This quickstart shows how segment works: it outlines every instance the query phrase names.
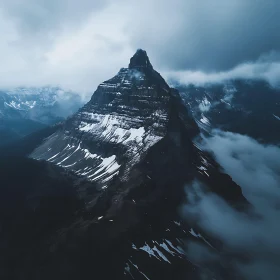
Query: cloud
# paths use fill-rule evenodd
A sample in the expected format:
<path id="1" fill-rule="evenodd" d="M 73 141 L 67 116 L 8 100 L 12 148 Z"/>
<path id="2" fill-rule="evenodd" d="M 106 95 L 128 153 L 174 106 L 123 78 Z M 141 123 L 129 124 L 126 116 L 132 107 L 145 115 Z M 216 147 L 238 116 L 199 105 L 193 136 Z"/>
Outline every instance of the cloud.
<path id="1" fill-rule="evenodd" d="M 27 9 L 13 11 L 14 5 L 6 5 L 10 8 L 5 10 L 0 5 L 0 25 L 3 29 L 0 45 L 0 56 L 2 64 L 0 71 L 0 88 L 20 86 L 60 85 L 67 89 L 78 90 L 84 92 L 93 92 L 98 84 L 116 74 L 120 68 L 128 64 L 129 57 L 133 55 L 133 51 L 128 46 L 123 31 L 123 20 L 114 3 L 98 6 L 90 5 L 91 1 L 82 1 L 77 8 L 77 1 L 71 1 L 68 7 L 68 1 L 60 1 L 57 7 L 54 1 L 28 1 L 18 1 L 21 5 L 15 7 L 27 4 Z M 30 23 L 29 12 L 40 17 L 34 19 L 34 23 Z M 44 16 L 40 16 L 37 11 L 39 9 Z M 65 6 L 69 8 L 64 11 Z M 91 6 L 96 6 L 96 10 Z"/>
<path id="2" fill-rule="evenodd" d="M 112 0 L 82 0 L 78 2 L 73 0 L 48 1 L 38 0 L 3 0 L 0 4 L 0 57 L 2 64 L 0 71 L 0 87 L 27 85 L 57 84 L 76 90 L 92 92 L 99 83 L 115 74 L 120 68 L 126 66 L 137 47 L 146 49 L 156 69 L 179 74 L 189 70 L 189 77 L 193 79 L 202 79 L 208 73 L 225 73 L 234 68 L 240 75 L 260 71 L 272 80 L 280 78 L 277 73 L 279 57 L 271 54 L 280 52 L 279 28 L 280 4 L 278 0 L 263 0 L 251 1 L 235 0 L 227 1 L 219 0 L 207 1 L 197 0 L 151 1 L 121 0 L 117 2 Z M 249 66 L 265 55 L 267 56 L 265 63 L 259 61 L 256 67 Z"/>
<path id="3" fill-rule="evenodd" d="M 271 86 L 276 87 L 280 87 L 280 61 L 278 56 L 280 53 L 274 53 L 274 60 L 271 59 L 271 55 L 269 54 L 260 57 L 257 61 L 249 63 L 244 63 L 237 66 L 227 71 L 219 72 L 214 72 L 210 73 L 199 71 L 192 71 L 188 70 L 184 71 L 168 71 L 163 74 L 171 83 L 178 83 L 182 85 L 187 85 L 191 84 L 200 85 L 215 84 L 224 83 L 231 80 L 238 79 L 243 79 L 264 80 L 268 82 Z"/>
<path id="4" fill-rule="evenodd" d="M 107 6 L 108 2 L 107 0 L 94 0 L 96 1 L 82 0 L 81 4 L 77 5 L 77 2 L 73 0 L 62 1 L 48 0 L 50 1 L 38 0 L 16 0 L 12 1 L 1 1 L 0 7 L 4 15 L 9 17 L 15 24 L 23 40 L 24 40 L 26 35 L 28 39 L 33 36 L 38 36 L 50 38 L 46 35 L 57 33 L 59 29 L 66 28 L 66 25 L 72 28 L 87 20 L 90 15 L 101 11 Z M 41 40 L 36 42 L 36 44 L 42 44 Z"/>
<path id="5" fill-rule="evenodd" d="M 265 201 L 268 197 L 270 202 L 274 200 L 280 202 L 280 147 L 269 145 L 265 146 L 259 143 L 255 140 L 247 136 L 242 135 L 229 132 L 224 132 L 217 130 L 213 130 L 214 136 L 209 138 L 205 138 L 205 147 L 214 152 L 216 158 L 225 170 L 225 172 L 231 175 L 237 183 L 243 187 L 244 194 L 252 200 L 253 200 L 261 196 Z"/>
<path id="6" fill-rule="evenodd" d="M 233 180 L 241 186 L 244 195 L 253 206 L 253 210 L 249 213 L 238 212 L 229 206 L 225 201 L 213 194 L 204 194 L 203 187 L 198 181 L 187 188 L 188 194 L 197 199 L 191 199 L 190 204 L 184 206 L 183 212 L 185 217 L 191 217 L 195 218 L 201 228 L 223 242 L 222 256 L 226 254 L 238 255 L 248 259 L 246 263 L 235 257 L 231 259 L 231 263 L 234 267 L 235 271 L 247 279 L 252 280 L 278 279 L 280 274 L 280 226 L 278 222 L 280 213 L 280 148 L 276 146 L 264 146 L 253 139 L 242 135 L 215 130 L 211 138 L 204 138 L 204 148 L 213 152 L 217 160 L 228 174 L 232 176 Z M 202 261 L 199 258 L 198 263 Z"/>
<path id="7" fill-rule="evenodd" d="M 133 22 L 130 26 L 132 37 L 132 43 L 135 45 L 143 44 L 152 54 L 156 61 L 165 67 L 175 70 L 184 70 L 186 69 L 208 71 L 224 71 L 233 68 L 237 65 L 242 63 L 256 60 L 263 54 L 273 51 L 279 50 L 280 42 L 278 32 L 280 25 L 279 19 L 280 7 L 280 2 L 276 0 L 264 1 L 263 0 L 251 1 L 234 0 L 228 1 L 219 0 L 209 1 L 198 0 L 152 1 L 145 0 L 141 2 L 134 17 Z"/>

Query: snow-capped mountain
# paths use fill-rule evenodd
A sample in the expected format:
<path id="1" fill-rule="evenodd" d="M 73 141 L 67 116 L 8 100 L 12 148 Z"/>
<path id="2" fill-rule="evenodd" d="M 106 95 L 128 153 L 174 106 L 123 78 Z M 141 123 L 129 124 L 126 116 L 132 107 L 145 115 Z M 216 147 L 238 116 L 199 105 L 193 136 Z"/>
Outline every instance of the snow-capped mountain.
<path id="1" fill-rule="evenodd" d="M 13 232 L 11 249 L 3 258 L 15 262 L 14 275 L 28 275 L 28 279 L 87 279 L 91 274 L 97 279 L 187 279 L 200 279 L 201 274 L 208 279 L 236 279 L 229 265 L 221 264 L 214 275 L 190 260 L 185 252 L 186 240 L 198 242 L 217 252 L 220 245 L 193 220 L 182 220 L 178 211 L 179 205 L 196 198 L 186 196 L 185 187 L 192 188 L 196 181 L 208 192 L 213 192 L 221 196 L 230 204 L 243 210 L 247 204 L 239 186 L 234 183 L 229 176 L 221 172 L 217 163 L 206 153 L 202 151 L 192 141 L 200 133 L 199 128 L 184 105 L 178 92 L 170 87 L 153 68 L 145 51 L 139 49 L 131 59 L 128 68 L 122 68 L 116 76 L 100 84 L 89 102 L 65 122 L 29 136 L 2 153 L 12 160 L 12 155 L 18 156 L 24 154 L 29 155 L 17 169 L 26 170 L 17 182 L 10 183 L 10 175 L 15 169 L 11 167 L 3 175 L 9 190 L 20 188 L 20 195 L 16 199 L 18 209 L 24 204 L 24 211 L 9 210 L 10 204 L 4 203 L 6 213 L 12 213 L 8 220 L 7 233 L 19 220 L 22 231 Z M 46 232 L 44 220 L 52 224 Z M 5 235 L 1 244 L 11 240 Z M 10 276 L 10 271 L 4 266 L 2 270 Z M 22 181 L 30 188 L 21 188 Z"/>
<path id="2" fill-rule="evenodd" d="M 32 120 L 43 123 L 48 125 L 65 118 L 74 113 L 82 106 L 82 101 L 80 95 L 74 92 L 69 91 L 65 91 L 57 87 L 44 87 L 40 88 L 17 88 L 3 92 L 2 90 L 0 93 L 0 118 L 4 118 L 8 119 L 13 118 L 23 118 Z"/>
<path id="3" fill-rule="evenodd" d="M 0 131 L 3 136 L 0 142 L 0 144 L 9 143 L 9 142 L 20 138 L 35 131 L 43 128 L 48 125 L 52 125 L 57 122 L 63 120 L 70 115 L 76 112 L 83 104 L 83 102 L 79 94 L 69 91 L 65 91 L 57 87 L 44 87 L 40 88 L 16 88 L 12 90 L 4 91 L 0 91 Z"/>
<path id="4" fill-rule="evenodd" d="M 30 155 L 35 158 L 47 160 L 74 171 L 78 174 L 84 176 L 95 182 L 99 182 L 101 187 L 105 188 L 112 178 L 117 174 L 124 179 L 132 166 L 139 162 L 150 148 L 167 136 L 171 113 L 172 105 L 178 102 L 178 93 L 171 90 L 162 78 L 153 68 L 144 52 L 138 51 L 131 60 L 129 68 L 122 68 L 115 77 L 101 84 L 93 95 L 91 100 L 76 114 L 66 121 L 64 128 L 53 135 Z M 187 112 L 182 111 L 180 116 L 188 125 L 188 133 L 193 136 L 198 129 L 192 119 L 188 117 Z"/>
<path id="5" fill-rule="evenodd" d="M 185 103 L 194 116 L 197 123 L 202 130 L 209 132 L 214 128 L 218 128 L 224 130 L 248 135 L 263 142 L 275 144 L 279 144 L 280 134 L 280 88 L 273 88 L 267 83 L 263 81 L 245 80 L 234 80 L 223 84 L 211 84 L 204 87 L 191 85 L 189 86 L 176 85 Z"/>
<path id="6" fill-rule="evenodd" d="M 90 101 L 75 114 L 63 123 L 42 135 L 37 133 L 26 138 L 19 147 L 13 146 L 12 151 L 18 156 L 19 152 L 26 151 L 30 158 L 39 160 L 38 164 L 42 164 L 50 177 L 38 181 L 43 182 L 55 179 L 70 182 L 80 202 L 78 210 L 67 224 L 60 225 L 43 241 L 36 241 L 40 251 L 36 251 L 36 246 L 28 247 L 28 252 L 32 257 L 27 260 L 24 267 L 16 267 L 22 273 L 31 267 L 33 272 L 41 279 L 53 278 L 58 279 L 83 279 L 93 269 L 97 279 L 172 279 L 185 279 L 186 275 L 198 280 L 204 269 L 188 260 L 185 250 L 185 240 L 194 240 L 207 246 L 212 250 L 218 250 L 209 233 L 204 233 L 194 221 L 182 221 L 177 209 L 183 201 L 188 200 L 184 188 L 196 181 L 201 183 L 205 189 L 221 196 L 236 207 L 247 203 L 242 195 L 240 187 L 235 184 L 228 175 L 221 173 L 217 164 L 207 153 L 201 151 L 191 140 L 200 133 L 196 123 L 185 107 L 177 91 L 169 87 L 159 73 L 154 70 L 145 51 L 139 49 L 131 59 L 128 68 L 122 68 L 115 77 L 100 84 Z M 43 183 L 36 186 L 36 191 L 26 194 L 32 206 L 42 203 L 39 197 L 46 197 L 46 187 Z M 43 270 L 32 263 L 39 255 L 50 261 Z M 234 279 L 230 267 L 221 268 L 216 275 L 223 275 L 228 279 Z M 50 189 L 59 196 L 60 190 Z M 55 203 L 57 212 L 62 208 Z M 62 265 L 66 270 L 56 269 Z"/>

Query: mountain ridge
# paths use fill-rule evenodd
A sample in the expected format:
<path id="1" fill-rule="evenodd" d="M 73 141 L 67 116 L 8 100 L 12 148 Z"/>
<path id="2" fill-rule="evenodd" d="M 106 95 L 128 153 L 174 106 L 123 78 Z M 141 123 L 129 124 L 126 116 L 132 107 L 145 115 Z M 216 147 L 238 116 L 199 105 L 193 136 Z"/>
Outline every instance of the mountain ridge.
<path id="1" fill-rule="evenodd" d="M 109 146 L 113 149 L 116 144 L 129 160 L 137 162 L 136 158 L 141 156 L 150 146 L 157 142 L 165 136 L 167 131 L 168 120 L 171 103 L 175 102 L 180 109 L 180 99 L 179 95 L 175 90 L 171 90 L 162 77 L 153 68 L 149 62 L 147 67 L 142 67 L 148 60 L 146 52 L 138 50 L 132 58 L 129 68 L 122 68 L 116 76 L 100 84 L 89 102 L 75 115 L 66 121 L 62 134 L 52 136 L 62 138 L 64 144 L 58 149 L 68 149 L 62 158 L 57 154 L 58 150 L 53 150 L 48 153 L 44 153 L 45 145 L 50 149 L 52 141 L 50 138 L 41 149 L 39 148 L 34 151 L 31 156 L 37 159 L 48 159 L 56 163 L 66 163 L 62 166 L 67 166 L 72 165 L 77 158 L 77 148 L 82 150 L 82 156 L 85 155 L 93 162 L 95 153 L 88 147 L 82 148 L 78 145 L 84 145 L 89 141 L 97 141 L 97 145 L 106 145 L 105 151 L 101 158 L 105 158 Z M 198 129 L 196 125 L 188 115 L 185 110 L 181 108 L 180 116 L 184 118 L 184 122 L 189 122 L 189 129 L 192 135 L 198 134 Z M 118 169 L 120 164 L 115 161 L 116 155 L 109 164 L 109 168 Z M 92 173 L 87 170 L 87 177 L 96 174 L 94 168 Z M 79 142 L 75 147 L 71 144 L 73 139 Z M 43 156 L 40 157 L 40 153 L 43 152 Z M 80 166 L 74 169 L 80 169 Z M 140 66 L 136 63 L 140 62 Z M 68 141 L 67 144 L 64 138 Z"/>
<path id="2" fill-rule="evenodd" d="M 186 86 L 178 84 L 176 85 L 185 104 L 192 113 L 201 130 L 209 134 L 212 129 L 219 129 L 250 136 L 262 143 L 278 145 L 280 137 L 279 127 L 280 125 L 279 119 L 280 111 L 280 92 L 279 88 L 273 88 L 267 82 L 260 80 L 255 81 L 251 80 L 233 80 L 223 84 L 212 84 L 205 86 L 200 86 L 190 85 Z"/>
<path id="3" fill-rule="evenodd" d="M 61 121 L 78 110 L 83 104 L 81 97 L 77 93 L 63 90 L 58 87 L 49 87 L 24 87 L 11 89 L 3 91 L 0 91 L 0 132 L 1 134 L 0 145 L 4 145 L 16 141 L 29 134 Z"/>
<path id="4" fill-rule="evenodd" d="M 234 183 L 229 176 L 221 172 L 219 166 L 210 155 L 202 151 L 193 142 L 194 137 L 199 136 L 199 128 L 185 107 L 178 92 L 170 88 L 160 75 L 148 65 L 145 55 L 140 61 L 134 60 L 132 68 L 122 68 L 117 75 L 99 85 L 89 102 L 75 114 L 59 125 L 26 138 L 18 150 L 26 152 L 32 164 L 38 163 L 51 177 L 55 169 L 56 179 L 60 182 L 62 173 L 69 180 L 80 205 L 68 225 L 62 223 L 42 239 L 36 240 L 36 246 L 26 243 L 27 257 L 23 263 L 21 257 L 17 257 L 16 272 L 23 276 L 26 271 L 35 279 L 83 279 L 91 275 L 94 263 L 94 272 L 97 279 L 162 279 L 184 279 L 188 276 L 198 280 L 204 269 L 189 261 L 184 249 L 186 245 L 185 240 L 192 240 L 206 245 L 210 249 L 219 250 L 219 243 L 214 240 L 209 233 L 203 232 L 195 221 L 187 220 L 183 221 L 178 212 L 178 207 L 183 203 L 187 203 L 192 199 L 185 193 L 185 188 L 191 188 L 194 182 L 199 181 L 205 192 L 216 193 L 237 209 L 244 210 L 248 205 L 239 186 Z M 215 276 L 223 275 L 228 279 L 234 279 L 229 265 L 226 270 L 222 266 Z M 25 198 L 40 197 L 40 193 L 27 193 Z M 52 213 L 52 204 L 48 205 L 50 214 L 60 211 L 59 204 Z M 43 265 L 37 262 L 37 258 L 46 260 Z M 38 182 L 41 190 L 43 183 L 44 178 Z"/>

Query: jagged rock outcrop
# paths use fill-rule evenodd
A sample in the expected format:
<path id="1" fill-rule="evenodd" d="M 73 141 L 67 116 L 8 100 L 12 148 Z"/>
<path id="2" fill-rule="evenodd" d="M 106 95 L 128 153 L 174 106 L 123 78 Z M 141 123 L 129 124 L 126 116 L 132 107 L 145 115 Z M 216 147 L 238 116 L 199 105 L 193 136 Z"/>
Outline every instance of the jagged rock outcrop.
<path id="1" fill-rule="evenodd" d="M 116 76 L 100 85 L 88 103 L 76 114 L 67 121 L 63 129 L 54 134 L 31 154 L 31 157 L 50 161 L 65 168 L 69 168 L 81 176 L 85 176 L 90 180 L 96 182 L 102 188 L 106 188 L 116 174 L 122 181 L 126 180 L 129 172 L 134 165 L 143 159 L 149 149 L 168 135 L 171 129 L 170 124 L 177 113 L 179 122 L 185 121 L 186 129 L 191 137 L 198 132 L 196 125 L 192 119 L 188 117 L 185 108 L 181 108 L 178 93 L 170 88 L 163 79 L 153 68 L 145 51 L 139 49 L 131 59 L 129 68 L 122 68 Z"/>
<path id="2" fill-rule="evenodd" d="M 203 233 L 195 221 L 182 220 L 178 212 L 178 207 L 189 199 L 184 188 L 191 185 L 195 181 L 200 183 L 206 191 L 215 192 L 236 207 L 246 203 L 240 188 L 225 174 L 221 173 L 219 167 L 211 157 L 199 149 L 193 142 L 194 137 L 199 135 L 198 125 L 189 114 L 177 91 L 169 87 L 159 73 L 154 70 L 145 51 L 139 49 L 131 59 L 128 68 L 122 68 L 115 77 L 100 84 L 89 102 L 43 141 L 30 153 L 30 157 L 39 160 L 44 160 L 57 165 L 89 182 L 81 185 L 75 175 L 74 186 L 85 206 L 69 226 L 59 229 L 47 238 L 48 242 L 40 243 L 44 257 L 48 262 L 36 272 L 40 279 L 86 279 L 93 269 L 96 279 L 171 279 L 199 278 L 200 269 L 186 258 L 184 247 L 184 240 L 196 240 L 218 250 L 219 244 L 210 243 L 211 236 L 207 233 Z M 227 279 L 234 279 L 229 268 L 218 272 Z M 32 258 L 37 255 L 32 251 Z"/>

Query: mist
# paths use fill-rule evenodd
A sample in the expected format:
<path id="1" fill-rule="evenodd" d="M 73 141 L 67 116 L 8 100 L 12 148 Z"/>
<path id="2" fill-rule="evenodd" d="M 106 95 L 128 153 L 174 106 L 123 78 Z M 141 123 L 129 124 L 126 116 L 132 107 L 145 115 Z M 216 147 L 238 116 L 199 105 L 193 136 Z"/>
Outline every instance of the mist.
<path id="1" fill-rule="evenodd" d="M 243 194 L 252 205 L 252 209 L 247 213 L 237 211 L 230 206 L 221 198 L 216 195 L 204 192 L 203 184 L 197 181 L 186 187 L 187 196 L 197 198 L 189 201 L 190 203 L 184 206 L 182 212 L 184 217 L 188 219 L 195 219 L 201 229 L 223 242 L 223 251 L 219 253 L 208 246 L 202 249 L 212 253 L 205 253 L 199 249 L 200 254 L 194 252 L 193 247 L 198 245 L 189 244 L 187 251 L 190 258 L 198 264 L 211 263 L 214 254 L 216 262 L 224 263 L 225 255 L 240 256 L 246 258 L 246 262 L 234 256 L 230 262 L 234 270 L 238 275 L 250 280 L 274 280 L 279 279 L 280 271 L 280 226 L 279 222 L 280 212 L 280 147 L 270 145 L 262 145 L 250 137 L 233 133 L 214 130 L 211 137 L 204 137 L 203 144 L 203 149 L 212 152 L 219 163 L 228 174 L 241 186 Z"/>
<path id="2" fill-rule="evenodd" d="M 243 63 L 229 70 L 225 71 L 213 71 L 209 72 L 184 70 L 180 71 L 170 71 L 164 72 L 164 75 L 170 83 L 178 83 L 182 85 L 186 85 L 193 84 L 199 86 L 206 86 L 209 84 L 223 84 L 232 80 L 238 79 L 249 80 L 263 80 L 269 83 L 271 87 L 280 88 L 280 63 L 278 60 L 278 54 L 272 53 L 272 54 L 265 56 L 254 62 L 249 62 Z M 271 56 L 275 57 L 275 61 L 271 62 Z"/>

